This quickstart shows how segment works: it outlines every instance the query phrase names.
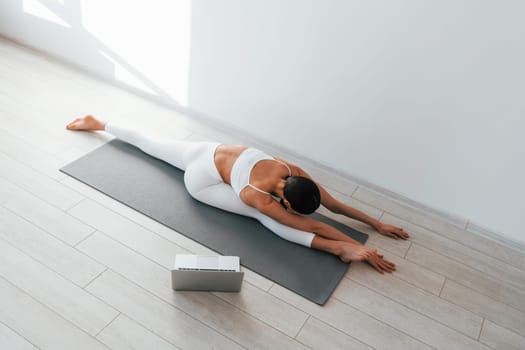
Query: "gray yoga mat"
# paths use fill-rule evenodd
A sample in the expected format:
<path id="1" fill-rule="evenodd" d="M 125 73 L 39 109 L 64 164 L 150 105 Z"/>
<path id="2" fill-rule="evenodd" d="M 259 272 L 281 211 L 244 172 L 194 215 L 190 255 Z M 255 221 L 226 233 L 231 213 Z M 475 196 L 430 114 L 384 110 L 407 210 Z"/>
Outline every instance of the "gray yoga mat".
<path id="1" fill-rule="evenodd" d="M 131 145 L 115 139 L 60 169 L 65 173 L 77 179 L 136 210 L 223 255 L 231 255 L 240 256 L 241 264 L 254 271 L 308 299 L 321 305 L 325 303 L 349 267 L 331 254 L 297 245 L 282 239 L 271 232 L 254 219 L 230 213 L 204 204 L 193 199 L 185 190 L 182 171 L 148 155 Z M 361 243 L 365 243 L 369 235 L 357 231 L 319 214 L 314 214 L 313 217 L 334 226 Z"/>

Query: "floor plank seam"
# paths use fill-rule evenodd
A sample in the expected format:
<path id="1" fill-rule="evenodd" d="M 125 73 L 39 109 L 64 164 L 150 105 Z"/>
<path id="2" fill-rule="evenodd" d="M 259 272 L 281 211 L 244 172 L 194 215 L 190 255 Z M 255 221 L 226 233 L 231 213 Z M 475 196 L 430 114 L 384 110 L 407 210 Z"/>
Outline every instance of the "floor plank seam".
<path id="1" fill-rule="evenodd" d="M 35 148 L 35 146 L 24 139 L 19 137 L 18 135 L 12 133 L 11 130 L 7 129 L 3 127 L 0 127 L 1 130 L 16 140 L 29 148 Z M 15 159 L 10 156 L 3 150 L 0 150 L 0 151 L 3 155 L 28 167 L 42 175 L 48 176 L 47 174 L 43 173 L 40 169 L 36 168 L 24 161 L 20 161 L 19 159 Z M 59 161 L 56 157 L 56 156 L 42 149 L 38 149 L 38 152 L 42 152 L 44 155 Z M 5 113 L 5 111 L 1 110 L 0 111 Z"/>
<path id="2" fill-rule="evenodd" d="M 257 316 L 252 314 L 245 310 L 226 300 L 221 298 L 214 293 L 210 292 L 208 293 L 212 295 L 218 299 L 228 304 L 238 311 L 239 312 L 264 324 L 270 328 L 271 328 L 282 335 L 293 341 L 297 340 L 293 337 L 287 334 L 283 331 L 275 327 L 270 323 L 266 321 L 261 319 Z M 308 315 L 305 311 L 300 311 L 307 314 Z M 247 281 L 243 281 L 244 284 Z"/>
<path id="3" fill-rule="evenodd" d="M 30 80 L 35 79 L 44 84 L 48 83 L 48 80 L 46 80 L 41 76 L 39 74 L 29 70 L 25 70 L 22 74 L 26 74 L 25 78 L 32 79 Z M 7 66 L 11 67 L 11 68 L 20 70 L 20 67 L 26 67 L 23 65 L 17 65 L 16 63 L 10 62 L 6 62 L 4 59 L 3 63 Z M 66 81 L 66 86 L 70 86 L 74 84 L 71 84 L 67 79 Z M 64 80 L 60 81 L 63 82 L 63 81 Z"/>
<path id="4" fill-rule="evenodd" d="M 441 297 L 441 295 L 447 280 L 447 279 L 446 275 L 445 278 L 441 286 L 438 296 Z"/>
<path id="5" fill-rule="evenodd" d="M 314 350 L 314 349 L 309 346 L 308 345 L 304 343 L 299 340 L 296 340 L 297 343 L 300 344 L 307 349 Z"/>
<path id="6" fill-rule="evenodd" d="M 400 277 L 396 276 L 396 272 L 394 272 L 390 275 L 397 280 L 401 281 L 404 283 L 408 284 L 412 287 L 423 293 L 438 297 L 440 296 L 430 291 L 418 286 L 414 284 L 410 281 L 408 281 Z M 348 280 L 351 281 L 361 284 L 358 280 L 353 279 L 350 272 L 350 274 L 344 276 L 343 278 Z M 378 273 L 374 271 L 376 270 L 370 270 L 370 273 Z"/>
<path id="7" fill-rule="evenodd" d="M 107 238 L 114 241 L 130 250 L 165 270 L 167 275 L 169 273 L 170 269 L 146 256 L 132 248 L 108 235 L 102 231 L 99 230 L 98 232 L 103 235 Z M 289 338 L 294 339 L 272 325 L 261 319 L 249 313 L 228 301 L 221 298 L 212 293 L 209 293 L 218 299 L 230 305 L 237 310 L 263 323 Z M 105 272 L 108 270 L 115 271 L 108 267 L 87 284 L 85 288 Z M 248 283 L 252 286 L 264 292 L 263 290 L 252 284 L 244 280 L 243 283 Z M 90 256 L 90 258 L 96 261 L 100 264 L 104 266 L 104 264 Z M 298 311 L 305 312 L 300 310 Z M 81 250 L 78 251 L 82 252 Z"/>
<path id="8" fill-rule="evenodd" d="M 25 68 L 29 63 L 32 67 L 36 64 L 40 65 L 49 73 L 55 74 L 60 78 L 59 82 L 68 81 L 74 82 L 77 87 L 86 88 L 88 92 L 92 90 L 92 84 L 96 83 L 91 76 L 81 72 L 66 65 L 57 62 L 53 62 L 48 55 L 42 53 L 37 51 L 31 52 L 19 52 L 25 49 L 31 49 L 24 45 L 19 44 L 9 39 L 4 37 L 0 33 L 0 38 L 4 39 L 0 46 L 1 50 L 0 51 L 5 54 L 5 56 L 17 55 L 16 62 L 21 62 L 20 60 L 27 60 L 19 65 Z M 17 47 L 18 52 L 9 51 L 5 51 L 6 44 L 8 45 L 13 42 Z M 89 82 L 83 82 L 78 79 L 78 74 L 85 75 Z M 66 69 L 66 73 L 61 71 Z M 33 56 L 37 56 L 35 60 Z M 74 79 L 70 79 L 72 75 Z"/>
<path id="9" fill-rule="evenodd" d="M 343 333 L 344 335 L 349 337 L 353 339 L 353 340 L 366 346 L 373 350 L 377 350 L 378 349 L 371 345 L 366 343 L 359 339 L 354 337 L 354 336 L 348 334 L 339 329 L 324 321 L 319 318 L 312 315 L 311 318 L 313 318 L 319 322 L 323 324 L 327 327 L 339 332 Z"/>
<path id="10" fill-rule="evenodd" d="M 422 269 L 427 270 L 433 273 L 434 274 L 441 276 L 439 277 L 447 278 L 447 276 L 440 272 L 432 270 L 425 266 L 420 264 L 416 261 L 405 258 L 404 258 L 406 261 L 417 266 Z M 402 280 L 408 283 L 412 284 L 411 282 L 404 279 L 400 277 L 395 277 Z M 438 296 L 440 296 L 436 294 L 429 291 L 431 293 L 434 295 Z M 394 254 L 395 255 L 399 257 L 398 255 Z M 390 254 L 391 252 L 388 251 Z M 384 250 L 387 251 L 386 249 Z"/>
<path id="11" fill-rule="evenodd" d="M 80 191 L 78 189 L 71 186 L 67 183 L 68 180 L 72 180 L 76 181 L 80 184 L 84 185 L 91 189 L 95 190 L 95 189 L 84 183 L 78 180 L 77 179 L 66 174 L 66 177 L 60 181 L 60 184 L 67 188 L 69 190 L 70 190 L 83 197 L 82 200 L 77 203 L 76 203 L 71 207 L 66 210 L 64 210 L 68 212 L 78 205 L 84 200 L 89 199 L 95 201 L 94 199 Z M 97 190 L 97 192 L 101 193 L 103 194 L 104 193 Z M 107 196 L 107 198 L 112 198 L 108 196 Z M 97 203 L 99 203 L 98 200 Z"/>
<path id="12" fill-rule="evenodd" d="M 467 286 L 464 285 L 457 281 L 453 281 L 458 284 L 459 284 L 463 287 L 483 295 L 486 298 L 490 299 L 495 302 L 503 304 L 507 307 L 512 309 L 517 312 L 525 318 L 525 312 L 518 309 L 501 301 L 495 299 L 489 296 L 483 294 L 478 291 L 474 291 L 471 287 Z M 486 319 L 490 321 L 499 325 L 499 321 L 497 321 L 493 318 L 482 315 L 476 311 L 468 310 L 469 311 L 484 319 Z M 465 308 L 462 305 L 456 304 L 453 300 L 443 299 L 461 308 Z M 521 333 L 517 333 L 519 334 L 524 337 L 525 337 L 525 332 Z M 507 329 L 509 329 L 505 327 L 500 325 L 502 327 Z"/>
<path id="13" fill-rule="evenodd" d="M 81 204 L 83 202 L 88 199 L 88 197 L 69 187 L 65 184 L 61 182 L 60 183 L 61 185 L 81 196 L 81 198 L 78 202 L 74 203 L 70 206 L 62 210 L 70 215 L 72 214 L 68 213 L 74 208 Z M 95 229 L 97 228 L 95 228 L 88 223 L 83 222 L 90 227 L 92 227 Z"/>
<path id="14" fill-rule="evenodd" d="M 272 293 L 271 292 L 272 287 L 267 292 L 280 300 L 290 306 L 295 307 L 295 305 L 289 302 L 285 299 L 279 296 Z M 353 338 L 352 336 L 345 331 L 334 326 L 321 320 L 322 322 L 327 324 L 331 327 L 348 336 Z M 309 315 L 309 317 L 317 318 L 312 314 L 306 311 L 299 309 Z M 383 324 L 387 325 L 387 326 L 392 328 L 392 327 L 385 323 L 378 320 L 376 320 Z M 354 309 L 358 310 L 357 309 L 351 306 L 350 307 L 350 308 Z M 314 302 L 308 301 L 309 303 L 313 303 Z M 332 296 L 331 298 L 336 298 Z M 320 306 L 318 307 L 322 307 L 324 306 Z M 343 303 L 346 305 L 348 304 Z"/>
<path id="15" fill-rule="evenodd" d="M 215 293 L 214 292 L 210 292 L 210 294 L 214 295 L 214 296 L 230 305 L 236 309 L 261 322 L 267 325 L 280 333 L 281 333 L 287 337 L 292 339 L 296 339 L 293 337 L 285 333 L 281 330 L 275 327 L 271 324 L 255 315 L 250 313 L 250 312 L 243 309 L 227 300 L 222 298 Z M 299 309 L 293 305 L 286 304 L 288 305 L 294 309 L 299 311 L 307 315 L 307 319 L 308 319 L 310 315 L 306 312 L 302 310 Z M 243 281 L 243 284 L 246 283 L 255 288 L 257 288 L 255 285 L 247 281 Z M 271 294 L 269 294 L 270 298 L 274 298 L 282 302 L 282 300 Z M 259 288 L 258 289 L 262 291 L 263 290 Z M 302 330 L 302 325 L 301 328 Z"/>
<path id="16" fill-rule="evenodd" d="M 69 247 L 73 247 L 70 243 L 57 236 L 52 232 L 49 231 L 46 227 L 42 227 L 33 222 L 14 211 L 10 208 L 5 206 L 4 204 L 0 204 L 0 208 L 1 207 L 13 215 L 17 216 L 20 220 L 22 220 L 26 222 L 31 226 L 45 233 L 54 239 L 68 246 Z M 87 225 L 90 227 L 92 226 Z M 94 233 L 93 231 L 91 234 Z"/>
<path id="17" fill-rule="evenodd" d="M 39 347 L 38 347 L 32 342 L 28 339 L 22 334 L 21 334 L 7 325 L 3 320 L 0 320 L 0 324 L 1 324 L 18 336 L 23 339 L 28 343 L 34 346 L 35 348 L 40 349 Z M 1 276 L 2 278 L 4 277 L 2 276 Z"/>
<path id="18" fill-rule="evenodd" d="M 68 146 L 65 144 L 60 146 L 62 148 L 55 150 L 51 151 L 50 149 L 42 148 L 46 146 L 39 145 L 41 146 L 37 149 L 40 151 L 58 160 L 57 154 L 66 151 Z M 11 111 L 5 118 L 12 121 L 14 120 L 18 122 L 19 118 L 22 122 L 29 122 L 27 117 L 23 117 L 19 116 L 22 114 L 25 116 L 33 113 L 13 112 Z M 13 134 L 9 129 L 1 128 L 12 135 L 18 139 L 22 140 L 29 146 L 34 148 L 39 146 L 37 144 L 33 143 L 26 138 L 29 136 L 22 136 L 19 134 Z M 34 126 L 32 127 L 41 133 L 41 134 L 51 138 L 53 136 L 51 133 L 51 129 L 46 129 L 40 126 Z"/>
<path id="19" fill-rule="evenodd" d="M 149 332 L 173 346 L 175 348 L 181 350 L 182 348 L 176 344 L 159 334 L 153 329 L 151 329 L 132 317 L 123 312 L 119 311 L 121 316 L 122 315 L 128 318 L 132 321 L 139 325 L 141 327 L 145 329 Z M 154 350 L 156 349 L 152 349 L 150 350 Z M 134 349 L 129 349 L 132 350 Z"/>
<path id="20" fill-rule="evenodd" d="M 19 191 L 27 194 L 31 196 L 36 198 L 46 204 L 58 210 L 65 212 L 70 209 L 65 210 L 64 208 L 57 206 L 36 194 L 29 190 L 14 182 L 7 178 L 2 176 L 1 178 L 5 181 L 7 182 L 14 187 L 16 187 Z M 61 182 L 54 179 L 50 177 L 48 177 L 44 174 L 39 174 L 42 176 L 46 176 L 47 179 L 56 181 L 58 185 L 63 185 Z M 77 205 L 78 204 L 84 199 L 85 199 L 83 195 L 82 197 L 77 204 L 76 202 L 73 206 Z M 23 165 L 22 163 L 19 164 Z"/>
<path id="21" fill-rule="evenodd" d="M 131 280 L 117 271 L 110 268 L 108 270 L 124 279 L 129 283 L 133 285 L 159 302 L 160 302 L 183 313 L 197 322 L 201 324 L 208 329 L 218 334 L 240 346 L 243 348 L 248 349 L 244 345 L 224 334 L 219 330 L 209 325 L 204 322 L 180 307 L 169 302 L 149 289 L 147 289 Z M 140 321 L 135 319 L 131 317 L 121 310 L 110 304 L 109 305 L 116 310 L 122 313 L 142 326 L 147 329 L 150 329 L 144 326 Z"/>
<path id="22" fill-rule="evenodd" d="M 272 281 L 272 282 L 267 289 L 263 290 L 265 289 L 261 289 L 265 292 L 268 293 L 270 290 L 275 284 L 276 283 Z M 263 276 L 261 276 L 264 278 L 267 278 Z M 254 273 L 256 273 L 255 271 Z"/>
<path id="23" fill-rule="evenodd" d="M 7 243 L 9 245 L 26 255 L 32 259 L 63 278 L 77 286 L 81 288 L 83 287 L 66 276 L 59 272 L 54 269 L 50 266 L 44 262 L 35 257 L 28 252 L 16 245 L 11 242 L 3 237 L 0 236 L 0 239 Z M 57 239 L 60 242 L 64 244 L 73 249 L 75 249 L 73 247 L 68 244 Z M 82 254 L 92 260 L 96 261 L 84 253 L 80 252 Z M 50 236 L 55 239 L 57 238 L 51 235 Z M 35 227 L 40 230 L 38 227 L 33 225 Z M 43 233 L 47 234 L 49 233 L 45 232 Z M 31 225 L 33 224 L 29 222 Z"/>
<path id="24" fill-rule="evenodd" d="M 493 274 L 488 273 L 471 265 L 466 264 L 462 261 L 455 257 L 448 256 L 439 251 L 436 251 L 432 246 L 428 245 L 424 245 L 420 243 L 416 242 L 412 242 L 411 246 L 419 246 L 425 249 L 432 251 L 433 253 L 452 261 L 452 262 L 460 264 L 481 274 L 486 278 L 491 281 L 510 288 L 515 289 L 522 293 L 525 293 L 525 288 L 503 280 Z M 413 260 L 407 259 L 409 261 L 414 262 Z"/>
<path id="25" fill-rule="evenodd" d="M 182 250 L 187 251 L 192 253 L 196 253 L 188 248 L 182 246 L 175 242 L 165 237 L 157 232 L 126 216 L 118 212 L 117 212 L 92 198 L 86 196 L 86 200 L 90 200 L 94 202 L 122 218 L 130 222 L 155 235 L 162 240 L 164 240 L 173 244 Z M 98 232 L 131 250 L 149 260 L 166 269 L 166 267 L 153 260 L 149 257 L 145 255 L 124 243 L 114 238 L 108 234 L 103 231 L 95 229 L 95 232 L 91 233 L 89 237 L 82 240 L 84 241 Z M 265 290 L 253 284 L 250 284 L 264 292 L 270 291 L 268 290 L 271 289 L 271 285 L 267 290 Z M 171 230 L 175 233 L 189 239 L 188 237 L 168 227 Z M 81 222 L 87 224 L 86 222 L 74 216 L 72 216 Z M 147 218 L 152 220 L 158 223 L 157 221 L 146 216 Z M 141 215 L 145 215 L 137 211 Z M 76 244 L 75 247 L 76 247 L 80 244 Z M 210 248 L 203 246 L 208 249 Z M 201 244 L 195 241 L 194 242 Z M 260 277 L 267 278 L 262 276 Z"/>
<path id="26" fill-rule="evenodd" d="M 162 240 L 168 241 L 169 242 L 184 250 L 188 251 L 188 249 L 181 246 L 177 243 L 167 238 L 155 231 L 145 226 L 141 223 L 134 220 L 134 219 L 114 210 L 103 203 L 98 201 L 95 199 L 90 197 L 86 197 L 83 201 L 85 200 L 89 200 L 104 208 L 109 211 L 114 215 L 116 215 L 125 220 L 153 234 Z M 138 213 L 162 225 L 162 224 L 138 211 L 135 211 Z M 85 224 L 91 227 L 88 223 L 73 215 L 73 217 Z M 96 231 L 103 233 L 107 236 L 110 237 L 109 235 L 99 230 L 95 227 Z M 166 226 L 168 228 L 172 230 L 176 233 L 184 236 L 184 235 Z M 133 209 L 131 208 L 117 201 L 119 203 L 125 206 L 129 209 Z M 78 205 L 76 205 L 68 210 L 69 211 Z M 111 197 L 107 197 L 113 199 Z M 120 240 L 119 243 L 124 244 L 120 242 Z"/>
<path id="27" fill-rule="evenodd" d="M 37 198 L 48 205 L 56 209 L 61 211 L 66 212 L 66 210 L 48 201 L 44 198 L 40 197 L 38 194 L 34 193 L 18 184 L 14 183 L 10 180 L 4 177 L 2 177 L 5 181 L 9 182 L 12 185 L 17 187 L 24 192 L 29 194 L 34 197 Z M 79 202 L 74 204 L 74 206 L 75 206 L 85 199 L 86 198 L 82 198 Z M 61 183 L 57 181 L 57 184 L 63 185 Z M 54 180 L 48 177 L 47 179 L 50 180 Z"/>
<path id="28" fill-rule="evenodd" d="M 97 229 L 97 233 L 100 234 L 122 246 L 143 258 L 163 269 L 169 271 L 169 268 L 168 268 L 160 263 L 145 255 L 124 243 L 107 234 L 103 231 Z M 96 261 L 100 264 L 104 266 L 107 266 L 96 259 L 92 257 L 88 254 L 84 252 L 79 248 L 81 247 L 75 247 L 78 251 Z"/>
<path id="29" fill-rule="evenodd" d="M 119 316 L 123 313 L 117 310 L 118 311 L 116 316 L 115 316 L 105 325 L 94 335 L 95 338 L 101 342 L 102 342 L 98 337 L 103 331 L 119 317 Z"/>
<path id="30" fill-rule="evenodd" d="M 309 314 L 307 314 L 307 318 L 304 321 L 299 329 L 293 337 L 293 338 L 297 340 L 298 335 L 299 335 L 304 327 L 308 321 L 312 316 Z"/>
<path id="31" fill-rule="evenodd" d="M 409 251 L 411 248 L 413 244 L 413 243 L 414 242 L 410 241 L 409 245 L 405 252 L 405 253 L 402 258 L 405 259 L 406 259 L 407 256 Z"/>
<path id="32" fill-rule="evenodd" d="M 213 295 L 223 301 L 229 304 L 235 308 L 254 318 L 267 325 L 279 332 L 290 338 L 295 339 L 295 336 L 291 336 L 285 333 L 281 330 L 275 327 L 270 323 L 247 311 L 226 299 L 222 298 L 215 292 L 209 292 Z M 292 305 L 287 304 L 292 308 L 302 313 L 306 314 L 308 319 L 311 315 L 304 311 Z M 252 287 L 257 288 L 255 285 L 247 281 L 243 280 L 242 284 L 247 283 Z M 282 300 L 271 294 L 268 296 L 277 300 L 283 302 Z M 300 328 L 301 330 L 306 322 L 305 320 Z M 261 292 L 263 290 L 259 288 L 258 288 Z M 299 330 L 297 333 L 301 332 Z"/>
<path id="33" fill-rule="evenodd" d="M 62 314 L 58 313 L 54 310 L 42 302 L 26 291 L 10 281 L 3 276 L 0 275 L 0 279 L 4 280 L 14 288 L 24 295 L 31 299 L 36 303 L 40 305 L 56 316 L 60 318 L 71 326 L 81 331 L 81 332 L 94 339 L 105 347 L 107 347 L 97 339 L 91 334 L 82 328 L 63 316 Z"/>
<path id="34" fill-rule="evenodd" d="M 481 333 L 482 333 L 485 320 L 485 317 L 484 319 L 483 317 L 482 322 L 479 333 L 477 337 L 477 340 L 480 341 Z"/>
<path id="35" fill-rule="evenodd" d="M 461 285 L 463 287 L 473 291 L 482 295 L 486 298 L 488 298 L 492 300 L 497 303 L 500 303 L 514 310 L 515 311 L 525 315 L 525 311 L 523 311 L 519 309 L 514 306 L 510 305 L 503 301 L 494 299 L 494 298 L 481 292 L 477 290 L 475 290 L 471 287 L 461 283 L 461 280 L 453 279 L 449 277 L 446 277 L 450 280 L 456 283 Z M 451 300 L 446 299 L 442 298 L 445 300 L 449 302 L 454 304 L 459 307 L 464 308 L 463 306 L 455 303 Z M 474 311 L 469 311 L 481 317 L 483 317 L 483 316 Z"/>
<path id="36" fill-rule="evenodd" d="M 491 322 L 500 327 L 504 329 L 508 332 L 518 337 L 525 339 L 525 335 L 517 332 L 513 330 L 503 326 L 494 321 L 491 321 L 487 319 L 486 320 Z M 481 340 L 481 333 L 483 332 L 480 332 L 480 338 L 479 342 L 486 345 L 491 348 L 493 348 L 492 346 L 486 343 Z M 525 344 L 525 340 L 524 340 L 523 344 Z M 494 349 L 497 350 L 499 349 Z M 521 350 L 521 348 L 519 349 Z"/>
<path id="37" fill-rule="evenodd" d="M 398 216 L 387 211 L 384 212 L 394 217 L 399 220 L 407 222 L 422 229 L 430 232 L 442 238 L 458 244 L 466 248 L 474 251 L 481 254 L 488 255 L 487 253 L 480 250 L 467 245 L 463 242 L 455 240 L 442 234 L 438 231 L 432 228 L 423 225 L 418 223 L 415 223 L 407 219 L 403 219 L 402 217 Z M 502 263 L 513 267 L 520 270 L 525 271 L 525 268 L 520 267 L 509 263 L 495 256 L 489 255 L 492 258 Z M 491 241 L 501 246 L 508 248 L 510 248 L 506 246 L 501 244 L 496 241 L 488 239 Z M 516 252 L 519 254 L 525 256 L 522 252 Z M 472 234 L 477 235 L 477 234 L 469 231 L 468 232 Z M 478 235 L 483 238 L 485 237 Z"/>
<path id="38" fill-rule="evenodd" d="M 113 309 L 115 308 L 91 293 L 86 289 L 91 282 L 92 282 L 109 269 L 107 267 L 89 256 L 88 257 L 99 264 L 106 268 L 94 278 L 84 287 L 76 283 L 70 279 L 40 261 L 31 255 L 25 252 L 2 237 L 0 237 L 0 240 L 4 241 L 8 245 L 14 249 L 19 251 L 19 252 L 43 267 L 56 274 L 72 285 L 77 287 L 81 289 L 86 293 L 95 298 L 106 305 Z M 2 278 L 7 279 L 1 275 Z M 83 254 L 85 253 L 80 252 Z M 18 289 L 22 290 L 21 288 Z M 28 294 L 30 293 L 25 293 Z"/>
<path id="39" fill-rule="evenodd" d="M 355 194 L 361 186 L 359 185 L 357 185 L 350 195 L 349 197 L 354 197 Z"/>
<path id="40" fill-rule="evenodd" d="M 96 233 L 99 231 L 95 229 L 94 230 L 94 231 L 84 237 L 74 244 L 72 247 L 75 248 L 79 245 L 83 243 L 83 242 L 87 240 L 91 237 Z"/>
<path id="41" fill-rule="evenodd" d="M 409 334 L 404 331 L 399 329 L 392 325 L 387 323 L 380 319 L 374 316 L 369 314 L 364 311 L 353 306 L 338 298 L 334 296 L 332 296 L 332 298 L 345 305 L 346 305 L 351 308 L 355 309 L 382 324 L 398 332 L 403 334 L 408 337 L 416 341 L 424 344 L 433 349 L 439 350 L 433 346 Z M 350 336 L 352 336 L 344 331 L 337 328 L 335 328 L 346 334 Z"/>
<path id="42" fill-rule="evenodd" d="M 391 301 L 416 313 L 426 318 L 438 323 L 447 328 L 459 334 L 469 338 L 469 339 L 476 340 L 478 339 L 472 337 L 471 336 L 451 327 L 447 324 L 443 322 L 421 312 L 411 307 L 399 302 L 385 294 L 381 292 L 374 289 L 370 288 L 363 284 L 357 281 L 352 280 L 352 282 L 356 283 L 367 289 L 384 297 Z M 474 314 L 474 313 L 459 306 L 454 304 L 456 306 L 467 312 Z M 449 300 L 442 299 L 446 302 Z M 402 330 L 397 329 L 400 331 Z"/>
<path id="43" fill-rule="evenodd" d="M 103 270 L 99 273 L 87 283 L 83 286 L 81 288 L 85 290 L 87 290 L 88 286 L 94 282 L 96 280 L 110 268 L 106 266 L 102 264 L 102 266 L 105 266 L 105 269 Z"/>
<path id="44" fill-rule="evenodd" d="M 57 209 L 64 211 L 64 208 L 59 207 L 36 194 L 29 190 L 16 183 L 12 182 L 10 179 L 5 177 L 0 174 L 1 177 L 6 181 L 15 186 L 21 190 L 35 197 L 49 205 Z M 57 183 L 58 184 L 63 185 L 61 182 L 46 175 L 41 173 L 39 173 L 39 175 L 44 177 L 49 181 L 53 181 Z M 14 161 L 23 167 L 30 168 L 25 165 L 15 160 L 12 161 Z M 8 156 L 5 156 L 11 159 L 13 159 Z M 75 205 L 78 204 L 77 202 Z M 1 150 L 0 153 L 2 153 Z"/>

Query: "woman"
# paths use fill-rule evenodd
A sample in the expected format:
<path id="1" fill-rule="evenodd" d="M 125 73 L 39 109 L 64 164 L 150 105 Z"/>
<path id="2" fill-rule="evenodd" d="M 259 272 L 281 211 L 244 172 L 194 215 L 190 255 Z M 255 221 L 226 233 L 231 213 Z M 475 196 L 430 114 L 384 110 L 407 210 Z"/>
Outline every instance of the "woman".
<path id="1" fill-rule="evenodd" d="M 374 227 L 379 233 L 395 238 L 408 239 L 408 235 L 403 229 L 379 222 L 362 212 L 350 207 L 335 199 L 321 186 L 315 183 L 304 170 L 279 158 L 273 158 L 258 150 L 242 146 L 205 142 L 165 141 L 151 139 L 137 131 L 101 121 L 89 115 L 69 123 L 66 129 L 92 131 L 103 130 L 157 158 L 185 171 L 184 178 L 186 189 L 196 199 L 207 204 L 235 213 L 255 218 L 273 232 L 283 238 L 305 246 L 329 252 L 339 257 L 343 262 L 358 261 L 368 261 L 379 273 L 395 271 L 395 265 L 385 259 L 374 249 L 366 247 L 329 225 L 301 214 L 312 214 L 321 204 L 331 211 L 366 223 Z"/>

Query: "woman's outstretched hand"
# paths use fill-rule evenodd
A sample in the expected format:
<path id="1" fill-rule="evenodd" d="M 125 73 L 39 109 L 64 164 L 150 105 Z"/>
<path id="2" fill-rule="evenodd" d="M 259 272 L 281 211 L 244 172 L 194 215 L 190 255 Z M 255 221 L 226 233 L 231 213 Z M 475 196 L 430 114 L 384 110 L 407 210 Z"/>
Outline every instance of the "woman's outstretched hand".
<path id="1" fill-rule="evenodd" d="M 376 229 L 380 234 L 396 239 L 400 238 L 405 240 L 409 238 L 410 237 L 408 233 L 402 228 L 397 227 L 389 224 L 381 223 L 376 227 Z"/>
<path id="2" fill-rule="evenodd" d="M 383 274 L 385 271 L 390 273 L 396 270 L 395 264 L 385 259 L 383 255 L 377 252 L 376 248 L 370 248 L 363 245 L 358 245 L 350 243 L 347 243 L 342 246 L 342 254 L 339 256 L 342 261 L 347 263 L 351 261 L 365 261 L 378 271 L 379 273 Z"/>
<path id="3" fill-rule="evenodd" d="M 365 260 L 374 268 L 379 272 L 379 273 L 384 274 L 385 271 L 389 273 L 390 273 L 396 270 L 395 265 L 395 264 L 385 259 L 382 254 L 381 254 L 376 251 L 368 255 L 368 256 Z"/>

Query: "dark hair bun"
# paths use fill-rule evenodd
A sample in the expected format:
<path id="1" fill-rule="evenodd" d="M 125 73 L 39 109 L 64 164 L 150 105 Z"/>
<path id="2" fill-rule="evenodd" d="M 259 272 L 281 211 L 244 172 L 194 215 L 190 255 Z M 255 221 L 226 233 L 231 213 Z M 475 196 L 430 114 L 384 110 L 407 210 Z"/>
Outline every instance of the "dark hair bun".
<path id="1" fill-rule="evenodd" d="M 286 179 L 286 181 L 283 192 L 285 199 L 289 201 L 292 208 L 299 213 L 304 214 L 310 214 L 316 211 L 316 210 L 320 205 L 320 192 L 315 182 L 305 177 L 299 176 L 291 176 Z"/>

